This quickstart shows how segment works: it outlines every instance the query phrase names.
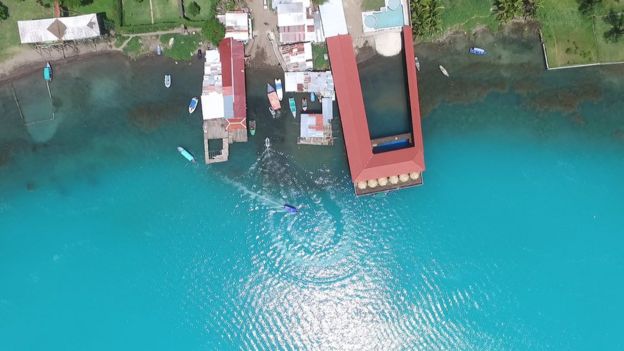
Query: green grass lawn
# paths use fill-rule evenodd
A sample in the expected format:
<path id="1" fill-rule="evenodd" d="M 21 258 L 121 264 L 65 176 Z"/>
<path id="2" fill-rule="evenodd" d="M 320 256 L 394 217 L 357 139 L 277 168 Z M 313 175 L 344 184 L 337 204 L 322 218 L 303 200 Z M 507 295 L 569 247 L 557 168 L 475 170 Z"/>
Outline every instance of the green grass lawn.
<path id="1" fill-rule="evenodd" d="M 604 0 L 603 4 L 596 8 L 596 17 L 583 16 L 578 10 L 578 4 L 576 0 L 544 0 L 539 17 L 542 27 L 542 32 L 548 56 L 549 65 L 551 68 L 571 65 L 618 61 L 624 61 L 624 40 L 619 43 L 607 43 L 602 34 L 610 28 L 603 20 L 603 16 L 607 14 L 610 8 L 620 11 L 624 10 L 624 3 L 617 0 Z"/>
<path id="2" fill-rule="evenodd" d="M 0 22 L 0 59 L 5 59 L 18 49 L 20 44 L 19 33 L 17 25 L 17 20 L 26 20 L 53 17 L 53 8 L 45 8 L 32 1 L 8 0 L 1 0 L 9 8 L 9 18 Z"/>
<path id="3" fill-rule="evenodd" d="M 172 58 L 176 60 L 190 60 L 196 52 L 202 39 L 200 34 L 191 35 L 173 34 L 167 34 L 160 37 L 161 42 L 164 49 L 163 51 L 164 55 Z M 174 42 L 173 47 L 169 48 L 168 43 L 171 38 L 174 38 Z"/>
<path id="4" fill-rule="evenodd" d="M 123 50 L 127 55 L 131 56 L 135 56 L 141 53 L 142 49 L 142 43 L 140 37 L 133 37 L 126 45 Z"/>
<path id="5" fill-rule="evenodd" d="M 209 18 L 214 15 L 213 14 L 211 10 L 213 7 L 213 3 L 217 0 L 194 0 L 200 7 L 200 12 L 198 16 L 190 18 L 193 20 L 204 20 Z M 191 0 L 185 0 L 185 3 L 187 7 L 191 2 Z"/>
<path id="6" fill-rule="evenodd" d="M 150 5 L 149 0 L 144 0 L 140 2 L 137 0 L 123 0 L 123 15 L 124 25 L 130 25 L 151 24 Z"/>
<path id="7" fill-rule="evenodd" d="M 116 25 L 121 25 L 120 21 L 121 7 L 118 0 L 95 0 L 87 5 L 72 9 L 72 15 L 96 13 L 104 13 L 106 16 L 106 20 L 113 22 Z"/>
<path id="8" fill-rule="evenodd" d="M 372 11 L 379 10 L 380 8 L 385 6 L 385 1 L 383 0 L 363 0 L 362 5 L 362 11 Z"/>
<path id="9" fill-rule="evenodd" d="M 325 59 L 324 55 L 328 53 L 326 43 L 312 43 L 313 63 L 313 70 L 326 70 L 330 68 L 329 61 Z"/>
<path id="10" fill-rule="evenodd" d="M 154 16 L 155 23 L 162 22 L 173 22 L 178 21 L 180 17 L 179 14 L 178 4 L 177 0 L 152 0 Z M 150 0 L 142 0 L 148 2 Z"/>
<path id="11" fill-rule="evenodd" d="M 461 30 L 469 32 L 480 26 L 485 26 L 493 31 L 497 29 L 499 24 L 495 17 L 491 13 L 492 2 L 485 0 L 443 0 L 441 14 L 441 29 L 440 34 L 443 34 L 450 30 Z"/>

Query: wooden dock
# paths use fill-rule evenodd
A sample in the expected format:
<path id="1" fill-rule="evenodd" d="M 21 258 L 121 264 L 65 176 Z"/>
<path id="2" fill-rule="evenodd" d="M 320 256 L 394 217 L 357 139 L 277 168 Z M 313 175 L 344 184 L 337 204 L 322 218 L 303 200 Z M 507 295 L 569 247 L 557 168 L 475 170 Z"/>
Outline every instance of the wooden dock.
<path id="1" fill-rule="evenodd" d="M 205 163 L 208 164 L 228 161 L 229 155 L 229 138 L 227 130 L 227 121 L 223 118 L 212 119 L 204 120 L 203 126 L 205 154 Z M 211 149 L 209 144 L 215 144 L 211 141 L 217 141 L 221 140 L 221 147 Z"/>

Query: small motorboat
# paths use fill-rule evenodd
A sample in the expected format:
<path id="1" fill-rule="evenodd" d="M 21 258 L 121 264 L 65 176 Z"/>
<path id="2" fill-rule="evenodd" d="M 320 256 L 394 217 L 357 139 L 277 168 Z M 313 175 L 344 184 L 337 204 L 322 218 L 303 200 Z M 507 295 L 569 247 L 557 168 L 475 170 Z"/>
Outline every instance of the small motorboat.
<path id="1" fill-rule="evenodd" d="M 312 91 L 310 94 L 310 98 L 311 102 L 315 102 L 316 100 L 316 96 Z"/>
<path id="2" fill-rule="evenodd" d="M 157 45 L 156 49 L 156 53 L 158 56 L 162 55 L 162 47 L 159 45 L 161 44 Z"/>
<path id="3" fill-rule="evenodd" d="M 188 111 L 189 109 L 189 114 L 192 114 L 195 110 L 197 107 L 199 102 L 199 98 L 197 97 L 193 97 L 190 102 L 189 104 Z"/>
<path id="4" fill-rule="evenodd" d="M 275 89 L 272 85 L 267 83 L 267 96 L 270 103 L 271 107 L 274 111 L 277 111 L 281 109 L 280 101 Z"/>
<path id="5" fill-rule="evenodd" d="M 270 140 L 267 136 L 267 138 L 265 138 L 265 148 L 268 149 L 270 148 Z"/>
<path id="6" fill-rule="evenodd" d="M 418 57 L 415 56 L 414 59 L 415 57 L 415 64 L 418 71 L 420 71 L 420 63 Z"/>
<path id="7" fill-rule="evenodd" d="M 308 107 L 307 103 L 307 99 L 305 97 L 303 98 L 302 99 L 302 109 L 303 111 L 307 111 L 307 107 Z"/>
<path id="8" fill-rule="evenodd" d="M 485 55 L 487 54 L 486 50 L 485 50 L 481 48 L 476 47 L 472 47 L 470 48 L 469 49 L 469 53 L 471 54 L 480 56 Z"/>
<path id="9" fill-rule="evenodd" d="M 49 82 L 52 81 L 53 75 L 53 74 L 52 68 L 49 62 L 47 62 L 45 68 L 44 66 L 43 75 L 44 79 Z"/>
<path id="10" fill-rule="evenodd" d="M 272 117 L 272 118 L 276 118 L 276 112 L 277 111 L 273 110 L 273 108 L 269 107 L 269 111 Z"/>
<path id="11" fill-rule="evenodd" d="M 182 146 L 178 146 L 177 149 L 180 154 L 186 159 L 191 162 L 194 163 L 196 162 L 194 156 L 184 148 Z"/>
<path id="12" fill-rule="evenodd" d="M 449 74 L 447 70 L 441 65 L 439 65 L 439 68 L 443 75 L 447 77 L 449 77 Z"/>
<path id="13" fill-rule="evenodd" d="M 289 100 L 289 106 L 291 111 L 293 115 L 293 118 L 296 118 L 296 106 L 295 99 L 292 97 L 290 97 Z"/>
<path id="14" fill-rule="evenodd" d="M 166 88 L 170 88 L 171 84 L 171 75 L 169 74 L 165 74 L 164 79 L 164 84 Z"/>
<path id="15" fill-rule="evenodd" d="M 284 203 L 283 208 L 287 213 L 294 214 L 298 213 L 298 211 L 297 207 L 294 206 L 289 204 L 285 204 Z"/>
<path id="16" fill-rule="evenodd" d="M 256 129 L 256 121 L 254 119 L 250 119 L 249 122 L 249 127 L 250 135 L 253 136 L 255 135 Z"/>
<path id="17" fill-rule="evenodd" d="M 197 52 L 197 58 L 201 60 L 203 57 L 203 53 L 201 49 L 198 49 Z"/>
<path id="18" fill-rule="evenodd" d="M 281 79 L 275 79 L 275 87 L 279 101 L 282 101 L 283 97 L 283 90 L 282 83 Z"/>

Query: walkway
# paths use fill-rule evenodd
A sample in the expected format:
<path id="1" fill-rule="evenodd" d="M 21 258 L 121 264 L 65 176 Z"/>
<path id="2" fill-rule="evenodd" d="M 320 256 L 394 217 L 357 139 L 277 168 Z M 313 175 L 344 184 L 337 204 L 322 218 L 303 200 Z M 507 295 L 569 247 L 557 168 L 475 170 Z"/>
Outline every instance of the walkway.
<path id="1" fill-rule="evenodd" d="M 185 30 L 181 27 L 170 30 L 141 33 L 131 34 L 123 34 L 121 35 L 128 38 L 124 42 L 119 48 L 121 51 L 125 47 L 130 40 L 135 37 L 158 36 L 166 34 L 184 34 Z M 186 32 L 201 31 L 201 28 L 186 28 Z"/>

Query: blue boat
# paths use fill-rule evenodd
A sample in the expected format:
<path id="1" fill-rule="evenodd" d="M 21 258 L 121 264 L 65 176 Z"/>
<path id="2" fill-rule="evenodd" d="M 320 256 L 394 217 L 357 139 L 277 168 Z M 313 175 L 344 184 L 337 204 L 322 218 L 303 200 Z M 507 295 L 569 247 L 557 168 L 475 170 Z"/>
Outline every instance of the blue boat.
<path id="1" fill-rule="evenodd" d="M 45 68 L 44 66 L 43 75 L 44 79 L 49 82 L 50 81 L 52 81 L 52 78 L 53 74 L 51 66 L 49 62 L 47 62 Z"/>
<path id="2" fill-rule="evenodd" d="M 297 207 L 293 206 L 289 204 L 284 204 L 283 207 L 286 212 L 291 214 L 295 214 L 299 212 L 298 211 Z"/>
<path id="3" fill-rule="evenodd" d="M 191 162 L 194 163 L 196 162 L 194 156 L 189 152 L 187 150 L 180 146 L 178 146 L 177 149 L 180 154 L 186 159 Z"/>
<path id="4" fill-rule="evenodd" d="M 476 47 L 472 47 L 469 49 L 469 53 L 476 55 L 482 56 L 487 54 L 486 50 L 485 50 L 481 48 Z"/>
<path id="5" fill-rule="evenodd" d="M 310 94 L 310 98 L 311 102 L 315 102 L 316 101 L 316 97 L 314 93 L 312 91 Z"/>
<path id="6" fill-rule="evenodd" d="M 190 102 L 189 104 L 188 111 L 189 109 L 189 114 L 191 114 L 194 112 L 198 105 L 199 99 L 198 97 L 193 97 Z"/>

